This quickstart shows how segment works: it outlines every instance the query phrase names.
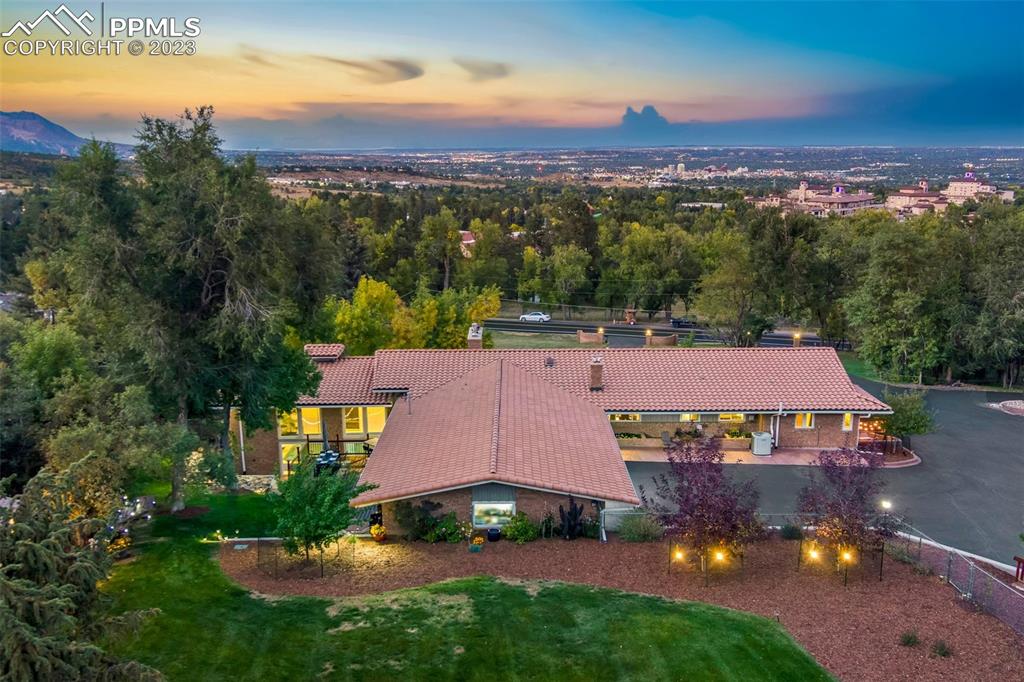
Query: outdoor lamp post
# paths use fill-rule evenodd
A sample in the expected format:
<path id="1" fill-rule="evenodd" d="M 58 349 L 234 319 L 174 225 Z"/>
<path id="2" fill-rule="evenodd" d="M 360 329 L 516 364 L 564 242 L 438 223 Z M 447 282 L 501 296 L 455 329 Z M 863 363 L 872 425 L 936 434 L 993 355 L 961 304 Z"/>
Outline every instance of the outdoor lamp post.
<path id="1" fill-rule="evenodd" d="M 841 554 L 841 559 L 843 563 L 844 567 L 844 586 L 846 586 L 848 582 L 848 571 L 849 565 L 853 559 L 853 554 L 848 550 L 844 550 Z"/>
<path id="2" fill-rule="evenodd" d="M 793 332 L 793 348 L 800 347 L 801 339 L 801 332 Z"/>

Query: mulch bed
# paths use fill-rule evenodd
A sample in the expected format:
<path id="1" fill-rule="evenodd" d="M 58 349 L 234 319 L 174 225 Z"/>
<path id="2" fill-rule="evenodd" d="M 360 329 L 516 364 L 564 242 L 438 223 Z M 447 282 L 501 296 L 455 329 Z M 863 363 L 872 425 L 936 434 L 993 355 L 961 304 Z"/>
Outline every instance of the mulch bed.
<path id="1" fill-rule="evenodd" d="M 203 515 L 209 512 L 210 508 L 207 506 L 188 506 L 181 510 L 174 512 L 168 512 L 168 515 L 178 519 L 192 519 Z"/>
<path id="2" fill-rule="evenodd" d="M 969 608 L 938 577 L 919 574 L 910 566 L 885 558 L 883 581 L 879 582 L 877 556 L 863 555 L 863 564 L 851 570 L 847 587 L 831 567 L 813 564 L 796 571 L 797 542 L 772 539 L 749 547 L 742 570 L 735 561 L 711 574 L 710 587 L 704 587 L 702 575 L 692 566 L 674 565 L 668 572 L 668 545 L 661 543 L 635 544 L 613 540 L 603 545 L 593 540 L 541 540 L 521 546 L 506 542 L 488 543 L 482 553 L 470 554 L 465 545 L 390 542 L 379 546 L 367 540 L 329 552 L 327 575 L 321 579 L 319 563 L 307 564 L 278 560 L 278 579 L 264 572 L 272 563 L 258 566 L 255 543 L 240 551 L 231 543 L 221 544 L 220 561 L 223 570 L 239 583 L 258 593 L 331 597 L 366 594 L 433 583 L 443 579 L 483 574 L 516 579 L 559 580 L 716 604 L 776 619 L 825 667 L 842 680 L 997 680 L 1024 679 L 1024 641 L 1000 621 Z M 948 659 L 930 655 L 931 645 L 943 639 L 954 652 Z M 921 643 L 912 648 L 899 645 L 900 634 L 915 630 Z"/>

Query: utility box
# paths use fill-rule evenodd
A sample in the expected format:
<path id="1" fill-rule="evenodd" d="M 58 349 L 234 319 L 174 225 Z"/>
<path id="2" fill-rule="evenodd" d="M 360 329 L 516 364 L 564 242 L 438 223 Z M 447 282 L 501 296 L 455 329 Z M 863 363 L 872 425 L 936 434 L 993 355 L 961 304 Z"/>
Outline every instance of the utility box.
<path id="1" fill-rule="evenodd" d="M 751 451 L 753 455 L 760 456 L 769 456 L 772 452 L 772 437 L 770 432 L 753 432 L 751 435 Z"/>

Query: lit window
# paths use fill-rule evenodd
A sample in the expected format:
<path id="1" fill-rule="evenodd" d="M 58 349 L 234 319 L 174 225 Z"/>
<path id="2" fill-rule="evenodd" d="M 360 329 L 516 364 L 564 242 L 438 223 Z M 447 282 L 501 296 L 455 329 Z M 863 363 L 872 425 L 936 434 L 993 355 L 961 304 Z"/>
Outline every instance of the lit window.
<path id="1" fill-rule="evenodd" d="M 382 406 L 380 407 L 366 407 L 367 417 L 367 433 L 379 434 L 383 431 L 387 416 L 387 408 Z"/>
<path id="2" fill-rule="evenodd" d="M 718 422 L 725 422 L 736 423 L 745 421 L 745 414 L 741 413 L 720 413 L 718 416 Z"/>
<path id="3" fill-rule="evenodd" d="M 633 422 L 640 421 L 640 414 L 636 413 L 613 413 L 609 415 L 610 421 L 628 421 Z"/>
<path id="4" fill-rule="evenodd" d="M 294 435 L 298 434 L 298 410 L 292 410 L 287 412 L 280 412 L 278 417 L 280 435 L 285 436 Z"/>
<path id="5" fill-rule="evenodd" d="M 795 429 L 810 429 L 814 428 L 814 413 L 797 413 L 795 416 Z"/>
<path id="6" fill-rule="evenodd" d="M 842 431 L 853 431 L 853 417 L 852 413 L 844 413 L 842 417 Z"/>
<path id="7" fill-rule="evenodd" d="M 473 525 L 476 527 L 502 527 L 515 515 L 515 502 L 475 502 L 473 505 Z"/>
<path id="8" fill-rule="evenodd" d="M 345 434 L 363 433 L 362 412 L 362 408 L 358 407 L 346 407 L 344 411 Z"/>
<path id="9" fill-rule="evenodd" d="M 700 415 L 696 413 L 681 413 L 679 416 L 679 422 L 699 422 L 700 418 Z"/>
<path id="10" fill-rule="evenodd" d="M 300 410 L 302 434 L 307 435 L 318 436 L 322 434 L 321 419 L 320 408 L 303 408 Z"/>
<path id="11" fill-rule="evenodd" d="M 297 466 L 299 457 L 300 444 L 281 444 L 280 448 L 281 458 L 281 472 L 286 477 Z"/>

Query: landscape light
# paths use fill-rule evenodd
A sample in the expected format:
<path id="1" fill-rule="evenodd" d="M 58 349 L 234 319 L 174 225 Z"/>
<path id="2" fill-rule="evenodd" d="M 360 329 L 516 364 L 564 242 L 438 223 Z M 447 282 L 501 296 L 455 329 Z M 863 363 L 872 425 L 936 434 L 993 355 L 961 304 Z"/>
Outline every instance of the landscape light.
<path id="1" fill-rule="evenodd" d="M 680 549 L 676 549 L 674 554 L 674 558 L 677 560 L 682 560 L 684 556 L 683 551 Z"/>
<path id="2" fill-rule="evenodd" d="M 598 327 L 597 329 L 597 333 L 599 334 L 603 334 L 604 332 L 604 328 L 602 327 Z"/>
<path id="3" fill-rule="evenodd" d="M 889 500 L 882 500 L 880 504 L 882 508 L 886 510 L 890 510 L 893 506 L 891 501 Z"/>
<path id="4" fill-rule="evenodd" d="M 817 549 L 810 549 L 808 553 L 809 557 L 810 558 L 814 560 L 818 559 L 819 555 L 819 553 Z"/>
<path id="5" fill-rule="evenodd" d="M 645 330 L 645 335 L 648 336 L 652 336 L 653 333 L 651 329 L 650 330 L 649 328 Z"/>
<path id="6" fill-rule="evenodd" d="M 848 551 L 842 553 L 842 558 L 844 561 L 849 562 L 852 560 L 852 554 Z"/>
<path id="7" fill-rule="evenodd" d="M 725 557 L 724 553 L 718 550 L 715 554 L 715 560 L 720 562 L 724 561 Z"/>

